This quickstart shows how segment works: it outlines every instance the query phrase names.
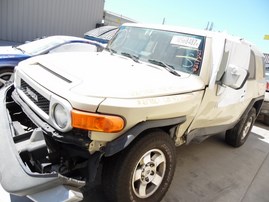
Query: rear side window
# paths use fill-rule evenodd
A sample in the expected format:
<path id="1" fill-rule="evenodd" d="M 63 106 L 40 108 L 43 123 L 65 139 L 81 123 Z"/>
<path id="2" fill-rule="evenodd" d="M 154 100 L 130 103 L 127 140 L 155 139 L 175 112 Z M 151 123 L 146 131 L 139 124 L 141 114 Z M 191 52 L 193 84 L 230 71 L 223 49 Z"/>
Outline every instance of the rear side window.
<path id="1" fill-rule="evenodd" d="M 256 67 L 256 79 L 263 79 L 265 75 L 265 70 L 264 61 L 264 57 L 257 55 L 255 55 Z"/>
<path id="2" fill-rule="evenodd" d="M 255 55 L 253 51 L 251 51 L 250 58 L 249 67 L 248 72 L 249 70 L 249 79 L 255 79 L 256 66 Z"/>

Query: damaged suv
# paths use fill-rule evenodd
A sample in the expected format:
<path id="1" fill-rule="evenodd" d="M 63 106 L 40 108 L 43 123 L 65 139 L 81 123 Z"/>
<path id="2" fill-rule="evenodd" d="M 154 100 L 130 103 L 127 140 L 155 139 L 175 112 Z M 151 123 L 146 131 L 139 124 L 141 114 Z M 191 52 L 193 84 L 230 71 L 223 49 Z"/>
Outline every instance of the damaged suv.
<path id="1" fill-rule="evenodd" d="M 98 53 L 61 53 L 35 57 L 22 62 L 16 67 L 13 84 L 8 85 L 0 91 L 1 104 L 0 109 L 0 181 L 5 190 L 16 195 L 26 195 L 34 201 L 67 201 L 78 201 L 83 199 L 81 187 L 94 184 L 97 174 L 101 176 L 104 192 L 111 201 L 160 201 L 166 193 L 173 178 L 176 162 L 175 147 L 195 141 L 200 141 L 213 134 L 226 131 L 226 142 L 233 147 L 240 147 L 246 140 L 263 103 L 265 87 L 263 55 L 252 45 L 241 39 L 222 33 L 159 25 L 123 24 L 104 52 Z"/>

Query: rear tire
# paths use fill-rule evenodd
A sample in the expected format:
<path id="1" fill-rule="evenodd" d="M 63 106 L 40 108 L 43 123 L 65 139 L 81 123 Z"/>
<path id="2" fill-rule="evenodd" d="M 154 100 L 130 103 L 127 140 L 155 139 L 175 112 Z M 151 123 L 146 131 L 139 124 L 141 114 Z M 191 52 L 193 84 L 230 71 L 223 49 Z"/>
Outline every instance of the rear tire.
<path id="1" fill-rule="evenodd" d="M 256 118 L 256 112 L 255 108 L 252 108 L 247 115 L 244 116 L 242 120 L 238 121 L 240 122 L 236 124 L 235 127 L 230 130 L 227 131 L 225 137 L 226 143 L 234 147 L 239 147 L 243 145 L 247 139 L 249 135 Z"/>
<path id="2" fill-rule="evenodd" d="M 118 154 L 110 158 L 105 159 L 102 182 L 105 194 L 110 201 L 125 202 L 154 202 L 161 201 L 170 186 L 174 174 L 176 162 L 175 147 L 174 143 L 167 133 L 159 130 L 155 130 L 143 135 L 143 137 Z"/>
<path id="3" fill-rule="evenodd" d="M 14 81 L 13 76 L 13 74 L 14 68 L 7 67 L 9 68 L 0 68 L 0 90 L 6 83 L 11 82 L 13 82 Z"/>

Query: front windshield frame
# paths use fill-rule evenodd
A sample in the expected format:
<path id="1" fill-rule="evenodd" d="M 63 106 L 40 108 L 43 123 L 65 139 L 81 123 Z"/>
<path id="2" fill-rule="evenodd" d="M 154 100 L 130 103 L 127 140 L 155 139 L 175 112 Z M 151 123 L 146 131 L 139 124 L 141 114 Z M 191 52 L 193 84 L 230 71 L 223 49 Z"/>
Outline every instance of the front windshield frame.
<path id="1" fill-rule="evenodd" d="M 56 37 L 48 37 L 46 38 L 40 39 L 30 42 L 18 46 L 15 48 L 21 49 L 24 53 L 32 56 L 41 54 L 48 51 L 53 48 L 62 44 L 66 43 L 66 40 L 62 39 L 64 38 Z"/>
<path id="2" fill-rule="evenodd" d="M 121 55 L 127 53 L 139 59 L 140 61 L 148 63 L 153 60 L 169 65 L 177 71 L 199 75 L 201 71 L 201 66 L 203 58 L 204 53 L 205 41 L 205 36 L 198 35 L 187 33 L 171 31 L 141 27 L 131 26 L 121 26 L 119 30 L 111 40 L 107 46 L 107 49 L 114 53 Z"/>

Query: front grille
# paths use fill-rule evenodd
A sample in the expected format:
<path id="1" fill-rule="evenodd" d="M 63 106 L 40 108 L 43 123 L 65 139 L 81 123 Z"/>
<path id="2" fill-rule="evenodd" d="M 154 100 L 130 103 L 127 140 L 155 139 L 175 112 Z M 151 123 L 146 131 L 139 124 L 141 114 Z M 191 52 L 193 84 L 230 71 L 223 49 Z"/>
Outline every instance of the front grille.
<path id="1" fill-rule="evenodd" d="M 44 97 L 35 90 L 28 84 L 23 80 L 21 80 L 21 89 L 29 99 L 43 111 L 47 114 L 49 114 L 49 107 L 50 103 L 49 100 Z"/>

